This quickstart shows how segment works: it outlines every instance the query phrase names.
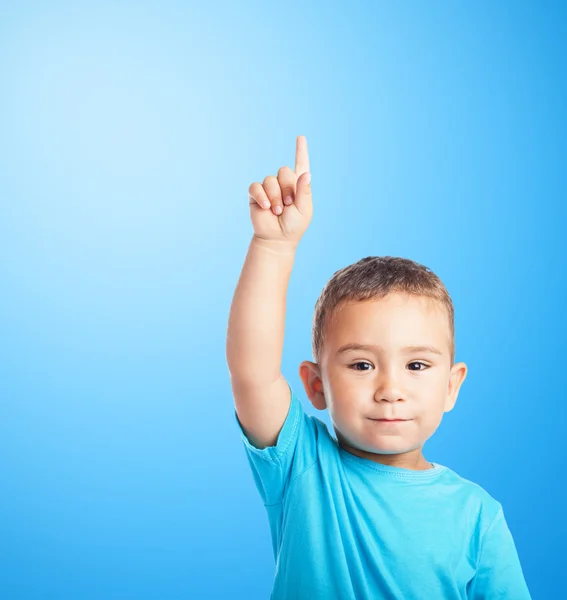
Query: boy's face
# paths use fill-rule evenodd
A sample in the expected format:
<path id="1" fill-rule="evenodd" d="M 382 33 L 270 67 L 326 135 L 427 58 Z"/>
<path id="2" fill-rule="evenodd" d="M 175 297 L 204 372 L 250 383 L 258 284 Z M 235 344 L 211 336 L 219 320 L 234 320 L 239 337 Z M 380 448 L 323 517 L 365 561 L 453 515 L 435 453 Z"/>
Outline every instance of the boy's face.
<path id="1" fill-rule="evenodd" d="M 328 325 L 319 365 L 306 360 L 301 364 L 300 373 L 309 398 L 317 409 L 328 409 L 340 444 L 354 454 L 390 464 L 423 466 L 421 447 L 439 426 L 444 413 L 453 408 L 467 369 L 465 363 L 457 363 L 451 368 L 449 321 L 445 308 L 433 299 L 392 292 L 384 298 L 365 302 L 352 302 L 344 305 Z M 431 346 L 441 353 L 407 348 L 412 346 Z M 367 349 L 344 349 L 349 344 L 367 345 Z M 387 422 L 378 419 L 403 419 L 403 421 Z M 387 457 L 376 455 L 399 455 Z"/>

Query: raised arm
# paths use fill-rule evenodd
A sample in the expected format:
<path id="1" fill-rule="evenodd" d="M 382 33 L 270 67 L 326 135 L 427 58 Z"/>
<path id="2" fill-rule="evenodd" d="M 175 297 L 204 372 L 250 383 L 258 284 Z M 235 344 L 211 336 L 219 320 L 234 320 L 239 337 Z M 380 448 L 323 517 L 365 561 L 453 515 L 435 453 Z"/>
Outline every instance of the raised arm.
<path id="1" fill-rule="evenodd" d="M 237 415 L 251 442 L 259 448 L 274 445 L 288 412 L 290 403 L 289 387 L 281 372 L 281 365 L 284 335 L 287 290 L 298 243 L 310 223 L 312 212 L 312 204 L 307 143 L 304 136 L 298 136 L 296 143 L 295 171 L 283 166 L 277 176 L 267 176 L 262 184 L 255 182 L 249 187 L 250 211 L 254 232 L 231 305 L 228 325 L 226 354 Z M 292 202 L 284 201 L 289 195 Z"/>

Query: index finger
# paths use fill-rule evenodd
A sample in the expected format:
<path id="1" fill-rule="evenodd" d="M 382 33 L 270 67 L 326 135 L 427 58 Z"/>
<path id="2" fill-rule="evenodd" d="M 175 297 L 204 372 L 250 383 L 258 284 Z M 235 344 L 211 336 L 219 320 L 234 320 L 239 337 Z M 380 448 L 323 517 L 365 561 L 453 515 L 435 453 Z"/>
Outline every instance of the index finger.
<path id="1" fill-rule="evenodd" d="M 307 145 L 307 141 L 305 136 L 298 136 L 296 142 L 295 174 L 298 177 L 304 173 L 309 171 L 309 161 Z"/>

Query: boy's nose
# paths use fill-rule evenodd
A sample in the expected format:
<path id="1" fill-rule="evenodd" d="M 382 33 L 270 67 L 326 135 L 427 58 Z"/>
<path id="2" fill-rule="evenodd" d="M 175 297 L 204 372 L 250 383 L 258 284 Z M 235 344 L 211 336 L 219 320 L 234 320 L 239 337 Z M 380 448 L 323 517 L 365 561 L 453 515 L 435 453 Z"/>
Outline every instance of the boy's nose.
<path id="1" fill-rule="evenodd" d="M 402 400 L 403 400 L 403 398 L 400 394 L 394 393 L 386 393 L 388 394 L 381 393 L 377 393 L 375 396 L 375 400 L 379 401 L 396 402 Z"/>
<path id="2" fill-rule="evenodd" d="M 395 402 L 399 400 L 403 400 L 404 396 L 398 384 L 397 380 L 390 376 L 385 376 L 376 389 L 375 394 L 375 400 L 382 401 Z"/>

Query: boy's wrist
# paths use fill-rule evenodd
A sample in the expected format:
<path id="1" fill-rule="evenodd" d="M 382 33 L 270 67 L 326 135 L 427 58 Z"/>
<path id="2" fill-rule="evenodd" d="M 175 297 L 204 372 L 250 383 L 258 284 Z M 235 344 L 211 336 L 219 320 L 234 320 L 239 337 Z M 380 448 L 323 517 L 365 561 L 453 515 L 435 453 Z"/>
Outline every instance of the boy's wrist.
<path id="1" fill-rule="evenodd" d="M 278 254 L 283 254 L 287 255 L 291 254 L 295 254 L 298 244 L 295 242 L 280 240 L 271 240 L 260 237 L 254 234 L 251 242 L 258 247 L 271 251 Z"/>

